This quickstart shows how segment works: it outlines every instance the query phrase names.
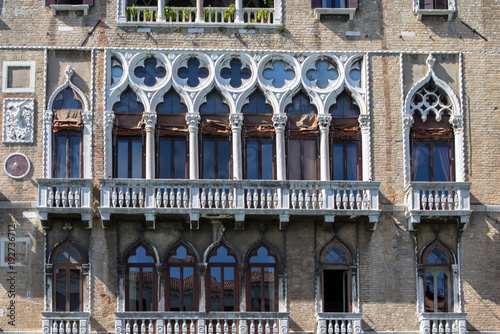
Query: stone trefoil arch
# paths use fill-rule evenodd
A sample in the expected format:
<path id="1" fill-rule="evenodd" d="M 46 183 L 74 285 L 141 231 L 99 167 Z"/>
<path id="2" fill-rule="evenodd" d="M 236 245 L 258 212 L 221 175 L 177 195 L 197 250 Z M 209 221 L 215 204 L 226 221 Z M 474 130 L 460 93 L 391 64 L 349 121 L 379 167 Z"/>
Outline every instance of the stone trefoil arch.
<path id="1" fill-rule="evenodd" d="M 437 88 L 442 90 L 449 99 L 450 105 L 448 108 L 450 115 L 450 123 L 453 129 L 455 153 L 455 178 L 456 182 L 461 182 L 465 181 L 465 166 L 464 123 L 463 115 L 459 100 L 452 88 L 437 76 L 434 70 L 435 58 L 430 53 L 426 61 L 429 69 L 427 75 L 413 86 L 405 97 L 403 109 L 403 133 L 404 155 L 404 174 L 405 184 L 408 184 L 411 180 L 410 147 L 410 130 L 413 124 L 413 116 L 414 110 L 411 105 L 412 100 L 416 93 L 422 89 L 429 83 L 433 83 Z M 428 115 L 424 112 L 421 119 L 425 122 Z M 438 112 L 435 116 L 438 121 L 440 120 L 442 115 Z"/>
<path id="2" fill-rule="evenodd" d="M 68 88 L 70 89 L 81 99 L 83 107 L 82 113 L 83 131 L 82 141 L 83 145 L 82 158 L 83 156 L 83 178 L 92 178 L 91 163 L 92 163 L 91 150 L 92 127 L 93 119 L 93 115 L 87 98 L 82 90 L 72 82 L 72 77 L 74 73 L 73 69 L 68 65 L 65 71 L 66 78 L 66 82 L 60 86 L 53 92 L 48 101 L 44 116 L 44 160 L 45 164 L 44 173 L 44 178 L 50 178 L 52 175 L 52 151 L 53 147 L 52 124 L 54 116 L 53 108 L 56 97 L 63 91 Z"/>

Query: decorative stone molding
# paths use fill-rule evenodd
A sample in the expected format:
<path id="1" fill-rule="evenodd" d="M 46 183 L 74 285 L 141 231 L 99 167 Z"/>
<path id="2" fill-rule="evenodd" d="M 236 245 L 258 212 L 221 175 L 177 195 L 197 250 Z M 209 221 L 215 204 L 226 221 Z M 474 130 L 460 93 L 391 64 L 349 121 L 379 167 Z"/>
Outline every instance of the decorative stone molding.
<path id="1" fill-rule="evenodd" d="M 157 114 L 155 113 L 148 112 L 144 112 L 142 118 L 143 116 L 143 119 L 146 129 L 150 129 L 155 127 L 156 126 L 157 118 Z"/>
<path id="2" fill-rule="evenodd" d="M 360 114 L 358 118 L 359 126 L 360 124 L 361 131 L 365 131 L 370 129 L 371 122 L 370 115 L 368 114 Z"/>
<path id="3" fill-rule="evenodd" d="M 332 116 L 330 115 L 318 115 L 317 118 L 318 125 L 320 126 L 320 129 L 327 128 L 330 126 L 332 120 Z"/>
<path id="4" fill-rule="evenodd" d="M 404 115 L 403 118 L 403 126 L 405 130 L 409 130 L 412 126 L 414 122 L 414 119 L 412 115 Z"/>
<path id="5" fill-rule="evenodd" d="M 447 16 L 447 20 L 451 20 L 453 15 L 456 11 L 456 0 L 447 0 L 448 8 L 446 9 L 421 9 L 420 6 L 420 1 L 418 0 L 413 0 L 413 6 L 415 14 L 417 14 L 417 19 L 420 20 L 422 19 L 422 16 L 443 16 L 443 15 Z"/>
<path id="6" fill-rule="evenodd" d="M 272 116 L 273 126 L 277 129 L 284 130 L 286 126 L 287 122 L 287 115 L 285 114 L 276 114 Z"/>
<path id="7" fill-rule="evenodd" d="M 114 124 L 115 117 L 116 117 L 114 113 L 111 111 L 104 111 L 103 117 L 104 119 L 104 126 L 107 128 L 111 127 L 112 128 Z"/>
<path id="8" fill-rule="evenodd" d="M 6 98 L 3 102 L 4 107 L 3 122 L 3 142 L 8 143 L 33 143 L 33 138 L 34 126 L 33 122 L 34 116 L 34 99 Z"/>
<path id="9" fill-rule="evenodd" d="M 201 120 L 201 116 L 198 114 L 187 113 L 185 119 L 186 117 L 186 122 L 189 128 L 195 128 L 197 129 L 199 125 Z"/>
<path id="10" fill-rule="evenodd" d="M 82 120 L 84 124 L 91 124 L 93 120 L 93 113 L 90 111 L 84 111 L 82 114 Z"/>

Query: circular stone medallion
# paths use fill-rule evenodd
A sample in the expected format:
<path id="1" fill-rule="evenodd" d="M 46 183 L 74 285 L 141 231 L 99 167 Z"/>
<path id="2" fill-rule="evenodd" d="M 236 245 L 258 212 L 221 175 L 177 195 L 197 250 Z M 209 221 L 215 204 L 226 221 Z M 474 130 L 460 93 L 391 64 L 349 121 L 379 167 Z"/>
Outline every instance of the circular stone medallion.
<path id="1" fill-rule="evenodd" d="M 4 169 L 6 174 L 12 178 L 17 179 L 21 179 L 25 177 L 29 172 L 31 168 L 31 164 L 29 159 L 23 154 L 19 153 L 13 153 L 7 157 L 4 163 Z"/>

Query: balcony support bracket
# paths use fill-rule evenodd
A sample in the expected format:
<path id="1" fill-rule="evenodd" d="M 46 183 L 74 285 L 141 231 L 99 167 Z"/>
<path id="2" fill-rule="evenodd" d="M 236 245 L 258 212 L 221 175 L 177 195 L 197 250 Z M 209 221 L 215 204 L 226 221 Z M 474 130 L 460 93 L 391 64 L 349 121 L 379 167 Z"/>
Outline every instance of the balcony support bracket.
<path id="1" fill-rule="evenodd" d="M 156 217 L 156 212 L 154 212 L 150 214 L 145 214 L 146 223 L 145 225 L 146 229 L 150 229 L 154 230 L 155 229 Z"/>
<path id="2" fill-rule="evenodd" d="M 369 218 L 368 225 L 368 229 L 371 231 L 375 231 L 375 230 L 377 226 L 379 216 L 378 214 L 376 215 L 369 215 L 368 218 Z"/>
<path id="3" fill-rule="evenodd" d="M 244 230 L 245 226 L 245 214 L 235 214 L 235 230 Z"/>
<path id="4" fill-rule="evenodd" d="M 335 220 L 335 215 L 325 215 L 324 217 L 323 230 L 328 231 L 333 229 L 333 225 Z"/>
<path id="5" fill-rule="evenodd" d="M 290 216 L 288 215 L 280 215 L 279 218 L 279 230 L 284 231 L 284 230 L 288 230 L 289 226 L 290 222 L 289 224 Z"/>
<path id="6" fill-rule="evenodd" d="M 198 230 L 199 228 L 199 214 L 191 214 L 189 215 L 190 223 L 190 228 L 193 230 Z"/>
<path id="7" fill-rule="evenodd" d="M 102 228 L 105 229 L 110 228 L 111 226 L 111 218 L 109 213 L 105 213 L 101 212 L 101 220 Z"/>

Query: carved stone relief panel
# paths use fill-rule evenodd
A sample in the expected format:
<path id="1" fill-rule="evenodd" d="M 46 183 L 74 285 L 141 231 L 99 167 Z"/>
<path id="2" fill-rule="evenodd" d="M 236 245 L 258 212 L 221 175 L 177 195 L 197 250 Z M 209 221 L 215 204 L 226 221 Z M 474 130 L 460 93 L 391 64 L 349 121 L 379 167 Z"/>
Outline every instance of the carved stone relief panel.
<path id="1" fill-rule="evenodd" d="M 14 98 L 5 98 L 3 102 L 4 107 L 3 120 L 3 142 L 10 143 L 33 143 L 34 105 L 34 99 Z"/>

